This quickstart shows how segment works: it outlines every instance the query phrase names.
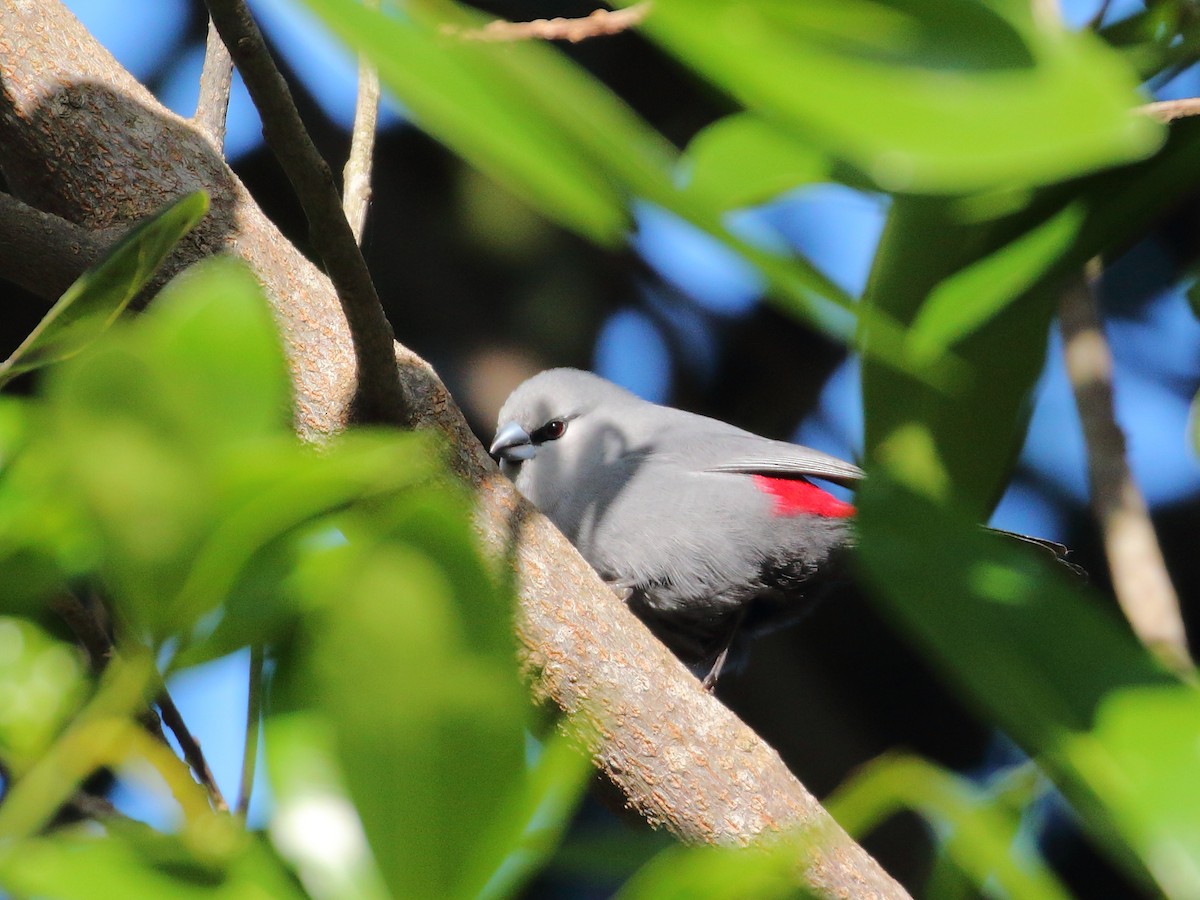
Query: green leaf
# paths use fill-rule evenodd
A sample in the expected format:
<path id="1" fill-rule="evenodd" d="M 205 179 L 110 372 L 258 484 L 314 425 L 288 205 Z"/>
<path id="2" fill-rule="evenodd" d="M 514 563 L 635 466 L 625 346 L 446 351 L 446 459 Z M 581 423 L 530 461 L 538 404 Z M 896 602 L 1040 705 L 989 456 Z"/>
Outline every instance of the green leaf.
<path id="1" fill-rule="evenodd" d="M 719 209 L 735 209 L 767 201 L 795 187 L 829 179 L 829 163 L 810 145 L 803 144 L 765 120 L 749 112 L 723 117 L 698 133 L 689 144 L 683 160 L 684 169 L 691 175 L 687 189 Z"/>
<path id="2" fill-rule="evenodd" d="M 872 316 L 879 313 L 898 323 L 910 323 L 923 312 L 928 297 L 986 252 L 986 229 L 964 226 L 954 208 L 938 200 L 919 198 L 895 199 L 877 254 L 864 301 L 870 313 L 864 320 L 860 340 L 868 350 L 862 369 L 867 459 L 873 461 L 896 453 L 896 446 L 915 423 L 928 438 L 932 462 L 943 469 L 948 486 L 982 519 L 995 503 L 1024 434 L 1029 410 L 1028 397 L 1042 368 L 1055 297 L 1044 292 L 1004 305 L 985 322 L 955 343 L 951 350 L 961 362 L 955 380 L 938 390 L 894 366 L 884 365 L 869 351 L 875 339 Z M 923 364 L 934 364 L 945 356 L 909 350 L 906 362 L 912 372 L 920 372 Z"/>
<path id="3" fill-rule="evenodd" d="M 858 168 L 885 190 L 932 193 L 960 193 L 1006 185 L 1044 184 L 1146 155 L 1162 140 L 1162 128 L 1130 112 L 1139 103 L 1136 78 L 1119 56 L 1092 35 L 1037 26 L 1020 7 L 924 0 L 896 3 L 861 0 L 823 0 L 801 3 L 777 0 L 664 0 L 647 17 L 643 30 L 753 112 L 768 116 L 833 157 Z"/>
<path id="4" fill-rule="evenodd" d="M 810 897 L 809 893 L 796 885 L 797 863 L 803 858 L 804 848 L 797 846 L 795 841 L 784 839 L 776 846 L 745 849 L 698 847 L 673 847 L 660 853 L 631 877 L 615 896 L 615 900 L 737 900 L 750 897 L 771 900 Z"/>
<path id="5" fill-rule="evenodd" d="M 1079 812 L 1086 828 L 1136 877 L 1151 875 L 1170 897 L 1200 893 L 1200 826 L 1193 813 L 1200 803 L 1200 691 L 1171 677 L 1106 609 L 1033 548 L 986 533 L 965 518 L 889 481 L 888 472 L 874 471 L 858 496 L 861 563 L 873 595 L 887 615 L 926 653 L 950 685 L 1036 757 Z"/>
<path id="6" fill-rule="evenodd" d="M 456 150 L 480 169 L 542 208 L 545 212 L 603 244 L 619 242 L 626 228 L 627 216 L 621 191 L 578 144 L 541 115 L 505 74 L 503 56 L 516 55 L 525 59 L 539 52 L 528 47 L 502 46 L 440 34 L 414 17 L 397 18 L 374 13 L 359 3 L 342 0 L 306 0 L 307 5 L 322 17 L 332 30 L 377 64 L 382 82 L 400 97 L 424 129 Z"/>
<path id="7" fill-rule="evenodd" d="M 1200 173 L 1192 163 L 1200 145 L 1200 123 L 1178 122 L 1161 152 L 1145 162 L 1033 193 L 1001 191 L 957 200 L 896 197 L 875 259 L 861 321 L 867 459 L 878 459 L 897 433 L 915 423 L 924 428 L 950 484 L 975 515 L 984 517 L 998 498 L 1026 428 L 1031 391 L 1042 368 L 1049 328 L 1064 286 L 1094 257 L 1123 249 L 1183 191 L 1200 182 Z M 872 350 L 877 318 L 904 331 L 901 365 L 884 364 Z M 949 354 L 959 362 L 953 381 L 934 385 L 917 377 L 925 366 L 945 362 Z M 898 339 L 890 330 L 883 332 L 893 345 Z"/>
<path id="8" fill-rule="evenodd" d="M 86 695 L 86 680 L 78 653 L 74 648 L 53 639 L 32 622 L 19 618 L 0 615 L 0 756 L 12 774 L 19 775 L 40 757 L 67 721 L 81 705 Z"/>
<path id="9" fill-rule="evenodd" d="M 968 781 L 928 761 L 913 756 L 897 755 L 881 757 L 855 773 L 824 802 L 828 810 L 848 832 L 860 839 L 896 812 L 910 809 L 937 827 L 946 853 L 980 892 L 994 893 L 997 886 L 1005 896 L 1049 900 L 1065 900 L 1071 896 L 1036 853 L 1020 855 L 1013 843 L 1020 819 L 1019 810 L 1008 809 Z"/>
<path id="10" fill-rule="evenodd" d="M 569 730 L 555 734 L 539 748 L 539 755 L 522 784 L 518 785 L 508 810 L 496 819 L 493 834 L 476 856 L 474 868 L 483 874 L 467 878 L 466 884 L 476 882 L 482 887 L 470 890 L 470 895 L 483 900 L 498 900 L 519 895 L 525 884 L 544 868 L 561 841 L 593 772 L 591 760 L 581 747 L 580 736 Z"/>
<path id="11" fill-rule="evenodd" d="M 289 381 L 273 322 L 256 281 L 241 262 L 216 258 L 196 266 L 169 284 L 150 311 L 85 354 L 57 369 L 47 388 L 48 420 L 26 454 L 20 479 L 37 484 L 66 510 L 77 510 L 88 530 L 83 557 L 90 550 L 116 600 L 135 623 L 161 636 L 189 623 L 204 610 L 192 605 L 182 609 L 173 602 L 211 529 L 228 513 L 228 471 L 242 459 L 298 452 L 288 422 Z"/>
<path id="12" fill-rule="evenodd" d="M 68 288 L 34 330 L 0 367 L 0 386 L 15 376 L 74 356 L 107 329 L 151 278 L 181 238 L 191 230 L 207 211 L 209 201 L 206 192 L 197 191 L 173 202 L 158 213 L 131 229 L 102 260 L 88 270 Z"/>
<path id="13" fill-rule="evenodd" d="M 384 877 L 394 897 L 450 897 L 467 895 L 472 871 L 463 865 L 486 847 L 492 825 L 523 780 L 525 699 L 517 676 L 508 598 L 497 589 L 477 553 L 461 493 L 429 489 L 371 510 L 370 523 L 381 523 L 385 539 L 370 537 L 378 526 L 347 527 L 348 543 L 313 560 L 298 582 L 314 609 L 305 625 L 295 666 L 281 671 L 282 695 L 293 709 L 315 704 L 333 727 L 340 769 Z"/>
<path id="14" fill-rule="evenodd" d="M 55 897 L 59 900 L 120 900 L 167 897 L 194 900 L 213 898 L 300 898 L 304 896 L 278 862 L 257 839 L 243 833 L 233 846 L 219 847 L 209 846 L 200 851 L 185 846 L 177 836 L 160 834 L 139 823 L 115 821 L 105 823 L 106 834 L 100 835 L 85 826 L 61 830 L 50 836 L 30 839 L 0 849 L 0 884 L 8 891 L 23 896 Z"/>
<path id="15" fill-rule="evenodd" d="M 537 42 L 497 43 L 466 38 L 462 32 L 480 28 L 489 20 L 481 14 L 445 0 L 429 0 L 407 6 L 401 18 L 371 10 L 354 0 L 304 0 L 338 36 L 378 64 L 382 81 L 412 110 L 420 126 L 483 171 L 561 223 L 602 244 L 613 245 L 627 237 L 630 204 L 636 197 L 658 204 L 727 244 L 762 270 L 773 295 L 787 311 L 844 340 L 852 333 L 845 320 L 852 301 L 801 255 L 773 254 L 747 244 L 728 232 L 721 217 L 724 209 L 677 187 L 677 151 L 609 89 L 553 47 Z"/>
<path id="16" fill-rule="evenodd" d="M 274 712 L 264 722 L 264 743 L 273 793 L 273 801 L 269 833 L 278 852 L 288 860 L 311 895 L 322 900 L 386 900 L 389 896 L 368 847 L 360 819 L 346 793 L 345 783 L 337 761 L 335 738 L 327 720 L 317 713 L 303 710 Z"/>

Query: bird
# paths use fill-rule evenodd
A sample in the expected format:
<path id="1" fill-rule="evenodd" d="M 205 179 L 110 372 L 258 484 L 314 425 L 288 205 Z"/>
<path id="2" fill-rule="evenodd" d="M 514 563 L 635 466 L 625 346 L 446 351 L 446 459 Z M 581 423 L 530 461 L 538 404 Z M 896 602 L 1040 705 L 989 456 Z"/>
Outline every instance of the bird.
<path id="1" fill-rule="evenodd" d="M 713 691 L 725 667 L 739 665 L 752 638 L 798 621 L 823 598 L 850 582 L 855 507 L 814 483 L 814 479 L 851 488 L 866 476 L 860 467 L 812 448 L 763 437 L 717 419 L 650 402 L 597 375 L 577 369 L 555 367 L 521 382 L 501 407 L 490 453 L 523 496 L 545 514 L 658 638 Z M 1064 546 L 1013 534 L 1016 538 L 1045 546 L 1064 557 Z"/>

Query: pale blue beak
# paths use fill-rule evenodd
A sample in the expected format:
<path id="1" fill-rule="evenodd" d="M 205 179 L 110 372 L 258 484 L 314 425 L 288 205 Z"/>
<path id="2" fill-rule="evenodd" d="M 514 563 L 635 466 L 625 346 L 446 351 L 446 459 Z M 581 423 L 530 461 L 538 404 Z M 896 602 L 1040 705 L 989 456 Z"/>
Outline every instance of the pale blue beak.
<path id="1" fill-rule="evenodd" d="M 536 454 L 536 448 L 532 442 L 531 437 L 517 422 L 512 421 L 499 428 L 489 451 L 492 456 L 501 458 L 505 461 L 516 463 L 532 459 Z"/>

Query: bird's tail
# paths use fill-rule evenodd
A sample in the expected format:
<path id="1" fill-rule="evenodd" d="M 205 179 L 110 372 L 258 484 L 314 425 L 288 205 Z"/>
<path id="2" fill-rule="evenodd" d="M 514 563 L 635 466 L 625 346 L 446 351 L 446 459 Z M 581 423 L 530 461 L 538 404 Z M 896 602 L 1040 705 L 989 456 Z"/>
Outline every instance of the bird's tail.
<path id="1" fill-rule="evenodd" d="M 995 528 L 988 528 L 987 530 L 1004 537 L 1037 547 L 1053 556 L 1057 562 L 1070 570 L 1072 574 L 1084 580 L 1088 580 L 1088 571 L 1069 559 L 1070 549 L 1061 543 Z"/>

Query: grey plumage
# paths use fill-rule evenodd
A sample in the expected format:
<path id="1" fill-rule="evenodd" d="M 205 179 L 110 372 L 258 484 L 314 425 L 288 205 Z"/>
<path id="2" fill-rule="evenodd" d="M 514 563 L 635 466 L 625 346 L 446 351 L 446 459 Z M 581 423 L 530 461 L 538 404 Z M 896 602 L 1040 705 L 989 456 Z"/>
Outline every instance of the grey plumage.
<path id="1" fill-rule="evenodd" d="M 715 676 L 729 643 L 799 618 L 819 595 L 843 577 L 842 551 L 853 538 L 845 506 L 813 490 L 817 501 L 828 500 L 835 514 L 817 515 L 793 509 L 780 513 L 781 499 L 762 487 L 814 477 L 849 485 L 863 477 L 859 468 L 813 449 L 763 438 L 717 420 L 650 403 L 588 372 L 557 368 L 540 374 L 519 386 L 502 407 L 492 451 L 521 492 L 557 525 L 603 578 L 627 593 L 630 606 L 684 661 Z"/>

